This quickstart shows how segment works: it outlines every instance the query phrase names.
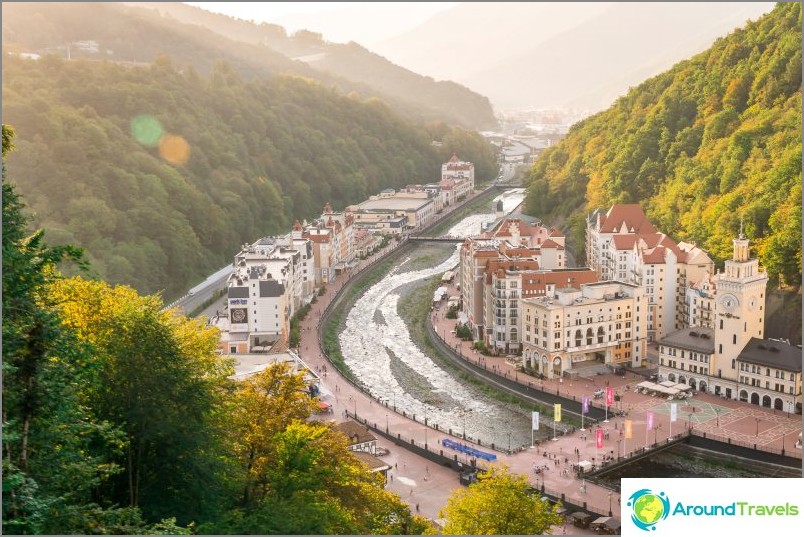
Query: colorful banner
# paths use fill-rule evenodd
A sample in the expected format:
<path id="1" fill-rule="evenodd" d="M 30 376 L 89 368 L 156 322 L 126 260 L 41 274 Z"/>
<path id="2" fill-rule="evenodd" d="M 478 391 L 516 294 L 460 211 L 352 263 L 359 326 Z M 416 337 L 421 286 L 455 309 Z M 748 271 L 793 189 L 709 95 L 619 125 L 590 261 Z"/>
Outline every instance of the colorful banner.
<path id="1" fill-rule="evenodd" d="M 554 404 L 554 421 L 556 422 L 560 422 L 561 420 L 561 404 Z"/>
<path id="2" fill-rule="evenodd" d="M 539 412 L 533 410 L 532 415 L 532 429 L 535 430 L 539 430 Z"/>
<path id="3" fill-rule="evenodd" d="M 631 439 L 632 437 L 632 420 L 625 420 L 625 438 L 627 439 Z"/>
<path id="4" fill-rule="evenodd" d="M 611 387 L 607 387 L 606 390 L 606 402 L 607 406 L 613 406 L 614 401 L 613 394 L 613 388 Z"/>
<path id="5" fill-rule="evenodd" d="M 675 403 L 671 403 L 670 408 L 670 421 L 673 422 L 677 421 L 677 404 Z"/>
<path id="6" fill-rule="evenodd" d="M 603 446 L 604 433 L 603 429 L 599 428 L 596 431 L 596 447 L 598 448 L 602 448 Z"/>
<path id="7" fill-rule="evenodd" d="M 588 414 L 589 412 L 590 402 L 590 398 L 587 394 L 583 396 L 582 405 L 582 413 L 584 414 Z"/>
<path id="8" fill-rule="evenodd" d="M 649 430 L 653 428 L 654 422 L 654 413 L 651 411 L 647 411 L 647 430 Z"/>

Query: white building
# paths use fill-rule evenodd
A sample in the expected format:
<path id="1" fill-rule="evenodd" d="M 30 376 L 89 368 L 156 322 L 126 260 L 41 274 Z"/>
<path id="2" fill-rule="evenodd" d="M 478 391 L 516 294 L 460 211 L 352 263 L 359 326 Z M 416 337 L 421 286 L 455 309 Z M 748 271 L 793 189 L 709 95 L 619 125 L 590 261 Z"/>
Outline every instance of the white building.
<path id="1" fill-rule="evenodd" d="M 707 254 L 693 243 L 677 243 L 659 231 L 650 223 L 638 204 L 622 204 L 612 206 L 606 214 L 599 210 L 592 213 L 587 221 L 586 249 L 589 266 L 596 271 L 602 280 L 608 279 L 638 284 L 644 287 L 649 304 L 648 321 L 648 341 L 655 341 L 676 330 L 688 326 L 689 317 L 687 301 L 687 286 L 701 279 L 705 273 L 714 271 L 714 264 Z"/>

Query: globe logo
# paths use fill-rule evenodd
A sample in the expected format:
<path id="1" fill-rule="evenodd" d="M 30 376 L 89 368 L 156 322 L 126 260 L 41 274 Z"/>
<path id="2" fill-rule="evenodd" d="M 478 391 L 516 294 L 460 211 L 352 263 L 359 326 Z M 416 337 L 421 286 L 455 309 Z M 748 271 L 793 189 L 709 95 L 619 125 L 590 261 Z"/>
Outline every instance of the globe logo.
<path id="1" fill-rule="evenodd" d="M 663 492 L 656 494 L 648 489 L 641 489 L 631 495 L 626 505 L 631 507 L 631 518 L 633 523 L 639 528 L 645 531 L 655 530 L 656 523 L 668 517 L 670 509 L 670 503 L 667 495 Z"/>

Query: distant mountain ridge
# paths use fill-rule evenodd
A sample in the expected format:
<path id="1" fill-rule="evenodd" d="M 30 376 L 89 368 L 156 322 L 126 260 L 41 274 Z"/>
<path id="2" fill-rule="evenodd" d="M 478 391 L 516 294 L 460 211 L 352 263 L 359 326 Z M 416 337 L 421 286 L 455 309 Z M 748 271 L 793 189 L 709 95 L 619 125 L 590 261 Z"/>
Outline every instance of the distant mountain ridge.
<path id="1" fill-rule="evenodd" d="M 487 96 L 496 108 L 537 107 L 571 107 L 596 111 L 606 107 L 631 86 L 685 58 L 706 48 L 718 37 L 772 9 L 772 3 L 541 3 L 534 2 L 517 4 L 465 3 L 443 12 L 408 33 L 372 47 L 377 52 L 407 68 L 436 77 L 447 77 Z M 462 55 L 456 37 L 464 33 L 471 27 L 473 42 Z"/>
<path id="2" fill-rule="evenodd" d="M 203 74 L 218 60 L 224 60 L 246 78 L 293 74 L 315 79 L 348 93 L 353 91 L 365 97 L 376 97 L 386 101 L 408 117 L 420 121 L 444 121 L 475 129 L 491 128 L 497 123 L 488 99 L 455 83 L 439 83 L 394 65 L 361 48 L 327 43 L 311 32 L 300 32 L 296 37 L 288 37 L 282 27 L 268 24 L 257 24 L 207 12 L 199 8 L 177 3 L 114 4 L 110 3 L 3 3 L 3 48 L 39 53 L 54 52 L 65 56 L 66 43 L 91 40 L 99 44 L 100 50 L 91 58 L 115 61 L 151 62 L 160 53 L 168 54 L 176 63 L 192 65 Z M 323 51 L 333 58 L 312 66 L 293 59 Z M 73 56 L 91 56 L 74 49 Z"/>

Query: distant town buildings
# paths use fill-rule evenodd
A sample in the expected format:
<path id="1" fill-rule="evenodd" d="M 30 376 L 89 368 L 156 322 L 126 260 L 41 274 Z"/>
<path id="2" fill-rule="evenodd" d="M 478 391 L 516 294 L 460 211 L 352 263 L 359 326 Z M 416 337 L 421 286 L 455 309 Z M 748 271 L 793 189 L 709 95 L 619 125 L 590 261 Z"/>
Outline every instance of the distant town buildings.
<path id="1" fill-rule="evenodd" d="M 217 313 L 210 322 L 221 330 L 220 351 L 232 354 L 259 353 L 285 348 L 288 342 L 290 322 L 296 312 L 311 301 L 317 288 L 334 280 L 342 273 L 353 267 L 358 256 L 365 256 L 377 243 L 376 235 L 399 235 L 425 228 L 444 207 L 468 196 L 474 189 L 474 165 L 454 156 L 442 165 L 440 182 L 421 185 L 410 185 L 399 191 L 389 189 L 358 204 L 336 212 L 328 202 L 319 217 L 311 222 L 297 220 L 287 235 L 263 238 L 250 245 L 243 245 L 234 258 L 232 271 L 226 283 L 227 303 L 226 311 Z"/>

